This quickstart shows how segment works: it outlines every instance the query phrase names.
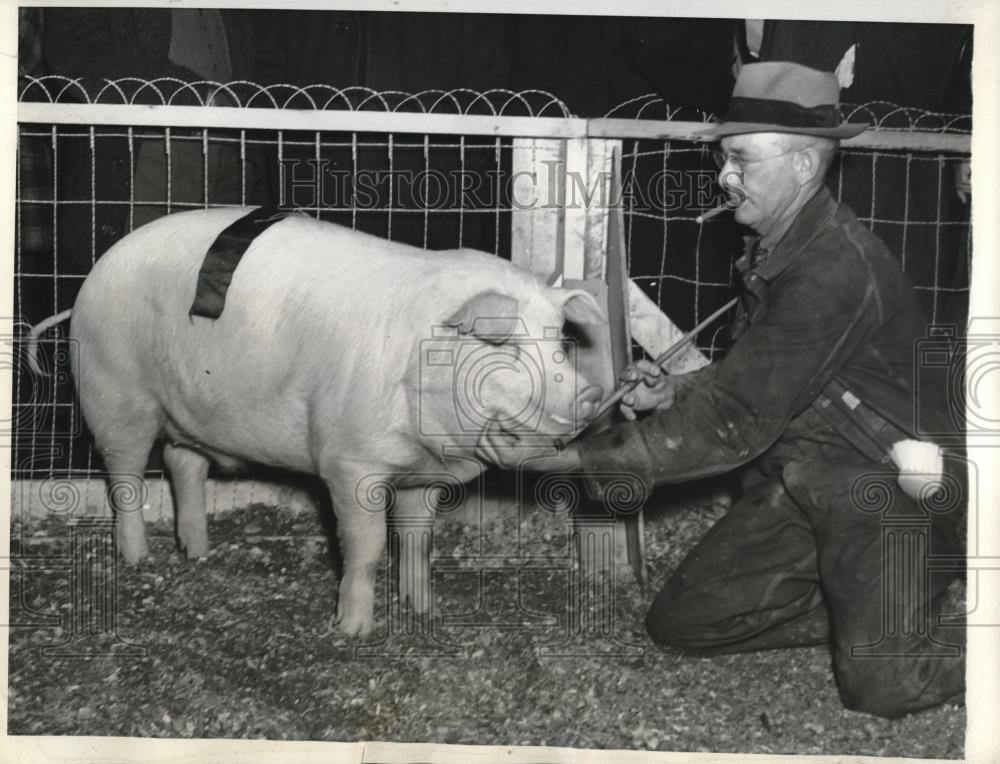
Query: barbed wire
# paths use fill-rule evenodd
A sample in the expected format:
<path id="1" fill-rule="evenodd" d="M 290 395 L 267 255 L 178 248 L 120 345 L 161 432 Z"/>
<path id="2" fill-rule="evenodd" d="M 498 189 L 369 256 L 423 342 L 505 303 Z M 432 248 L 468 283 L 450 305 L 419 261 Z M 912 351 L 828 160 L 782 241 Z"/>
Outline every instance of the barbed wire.
<path id="1" fill-rule="evenodd" d="M 568 106 L 556 96 L 544 90 L 523 90 L 493 89 L 482 92 L 464 88 L 450 90 L 430 89 L 414 93 L 392 90 L 379 91 L 361 86 L 339 88 L 319 83 L 302 86 L 280 83 L 266 86 L 244 80 L 225 83 L 207 80 L 188 82 L 169 77 L 146 80 L 134 77 L 101 80 L 49 75 L 41 77 L 24 77 L 20 79 L 19 102 L 77 103 L 127 105 L 223 106 L 237 108 L 302 109 L 322 111 L 372 111 L 433 114 L 570 118 L 574 116 Z M 877 130 L 911 131 L 967 134 L 971 132 L 971 115 L 937 112 L 882 101 L 861 104 L 840 104 L 844 121 L 863 123 Z M 672 121 L 682 119 L 707 123 L 717 121 L 717 116 L 702 110 L 672 106 L 653 92 L 624 101 L 606 112 L 605 118 Z"/>
<path id="2" fill-rule="evenodd" d="M 22 78 L 18 97 L 21 102 L 77 103 L 113 105 L 218 106 L 252 108 L 398 112 L 467 115 L 544 117 L 568 118 L 572 116 L 566 104 L 550 93 L 540 90 L 515 91 L 504 89 L 493 89 L 482 92 L 464 88 L 450 90 L 430 89 L 414 93 L 392 90 L 380 91 L 360 86 L 340 88 L 318 83 L 300 87 L 288 84 L 261 85 L 245 80 L 225 83 L 207 80 L 188 82 L 169 77 L 146 80 L 132 77 L 92 80 L 55 75 Z"/>
<path id="3" fill-rule="evenodd" d="M 862 104 L 839 104 L 843 121 L 861 123 L 878 130 L 892 130 L 966 134 L 971 133 L 971 115 L 937 112 L 911 107 L 907 107 L 887 101 L 875 101 Z M 711 123 L 719 120 L 714 114 L 700 110 L 672 106 L 653 92 L 626 101 L 605 113 L 605 118 L 648 119 L 671 121 L 683 118 L 691 121 Z"/>
<path id="4" fill-rule="evenodd" d="M 967 114 L 937 112 L 913 107 L 906 107 L 889 101 L 874 101 L 863 104 L 841 104 L 841 112 L 845 121 L 863 123 L 880 130 L 894 130 L 969 134 L 972 130 L 972 116 Z"/>
<path id="5" fill-rule="evenodd" d="M 655 93 L 648 93 L 622 102 L 605 113 L 604 118 L 614 118 L 644 120 L 674 121 L 683 117 L 691 121 L 698 121 L 708 123 L 715 121 L 716 117 L 712 113 L 703 110 L 672 106 Z"/>

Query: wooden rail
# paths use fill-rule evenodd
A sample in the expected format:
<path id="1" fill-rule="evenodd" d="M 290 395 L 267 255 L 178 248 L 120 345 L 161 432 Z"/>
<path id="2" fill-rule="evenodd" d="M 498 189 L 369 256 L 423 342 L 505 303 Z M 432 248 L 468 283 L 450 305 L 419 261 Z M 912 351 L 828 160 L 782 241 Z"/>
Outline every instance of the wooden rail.
<path id="1" fill-rule="evenodd" d="M 41 102 L 18 103 L 17 120 L 22 123 L 74 125 L 167 126 L 179 128 L 210 128 L 403 133 L 430 135 L 463 135 L 573 139 L 596 138 L 700 141 L 699 133 L 708 127 L 707 123 L 686 121 L 640 120 L 613 118 L 588 119 L 555 117 L 534 117 L 335 110 L 244 108 L 204 106 L 48 103 Z M 860 135 L 842 142 L 843 147 L 954 153 L 971 153 L 971 135 L 885 128 L 867 130 Z"/>

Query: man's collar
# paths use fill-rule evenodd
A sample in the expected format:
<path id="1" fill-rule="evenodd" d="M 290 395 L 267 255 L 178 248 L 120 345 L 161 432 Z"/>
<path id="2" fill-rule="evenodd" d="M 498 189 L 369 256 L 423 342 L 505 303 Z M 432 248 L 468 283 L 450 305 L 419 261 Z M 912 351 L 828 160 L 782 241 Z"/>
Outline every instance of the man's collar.
<path id="1" fill-rule="evenodd" d="M 742 258 L 736 263 L 741 272 L 752 270 L 759 276 L 767 281 L 771 281 L 794 260 L 803 247 L 809 243 L 822 225 L 833 216 L 837 208 L 837 203 L 824 185 L 806 202 L 786 232 L 769 252 L 765 252 L 755 265 L 750 258 L 759 244 L 761 236 L 746 237 L 747 248 Z"/>

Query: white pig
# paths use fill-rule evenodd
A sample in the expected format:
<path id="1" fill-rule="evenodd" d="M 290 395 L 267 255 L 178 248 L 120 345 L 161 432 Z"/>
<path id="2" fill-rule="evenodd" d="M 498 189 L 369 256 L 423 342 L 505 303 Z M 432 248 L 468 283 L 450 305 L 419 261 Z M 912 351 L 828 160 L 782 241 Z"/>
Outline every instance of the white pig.
<path id="1" fill-rule="evenodd" d="M 332 496 L 344 564 L 338 603 L 339 629 L 349 635 L 366 636 L 373 627 L 374 578 L 387 539 L 385 516 L 359 504 L 359 486 L 373 475 L 384 476 L 396 492 L 396 511 L 404 516 L 426 514 L 424 487 L 443 471 L 464 483 L 485 468 L 475 455 L 476 428 L 492 416 L 512 432 L 557 435 L 575 431 L 581 402 L 599 400 L 601 389 L 589 386 L 552 338 L 566 320 L 585 324 L 605 321 L 597 302 L 584 291 L 553 288 L 498 257 L 468 249 L 430 252 L 296 214 L 269 227 L 252 242 L 234 273 L 221 318 L 189 317 L 202 258 L 219 233 L 252 208 L 190 211 L 164 217 L 129 234 L 101 257 L 84 283 L 72 312 L 70 336 L 78 344 L 73 371 L 82 410 L 109 473 L 109 502 L 116 514 L 118 544 L 127 563 L 147 555 L 142 513 L 142 476 L 150 449 L 160 439 L 175 498 L 178 540 L 190 558 L 208 554 L 204 485 L 211 460 L 223 465 L 259 463 L 320 475 Z M 399 568 L 415 570 L 414 580 L 400 580 L 400 593 L 418 613 L 429 607 L 429 562 L 403 559 Z M 477 369 L 456 382 L 456 369 L 478 352 Z M 451 458 L 444 449 L 464 445 L 473 458 Z M 428 347 L 436 348 L 436 362 L 428 363 Z"/>

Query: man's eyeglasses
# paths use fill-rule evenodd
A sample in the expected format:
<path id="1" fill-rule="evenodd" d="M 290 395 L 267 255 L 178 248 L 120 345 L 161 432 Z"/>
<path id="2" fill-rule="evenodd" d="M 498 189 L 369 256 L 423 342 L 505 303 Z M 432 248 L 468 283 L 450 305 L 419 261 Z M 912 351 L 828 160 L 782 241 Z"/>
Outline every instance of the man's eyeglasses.
<path id="1" fill-rule="evenodd" d="M 747 159 L 736 154 L 718 149 L 711 152 L 717 165 L 720 170 L 730 164 L 740 173 L 745 166 L 762 162 L 775 158 L 793 153 L 797 150 L 791 150 L 759 158 Z"/>

